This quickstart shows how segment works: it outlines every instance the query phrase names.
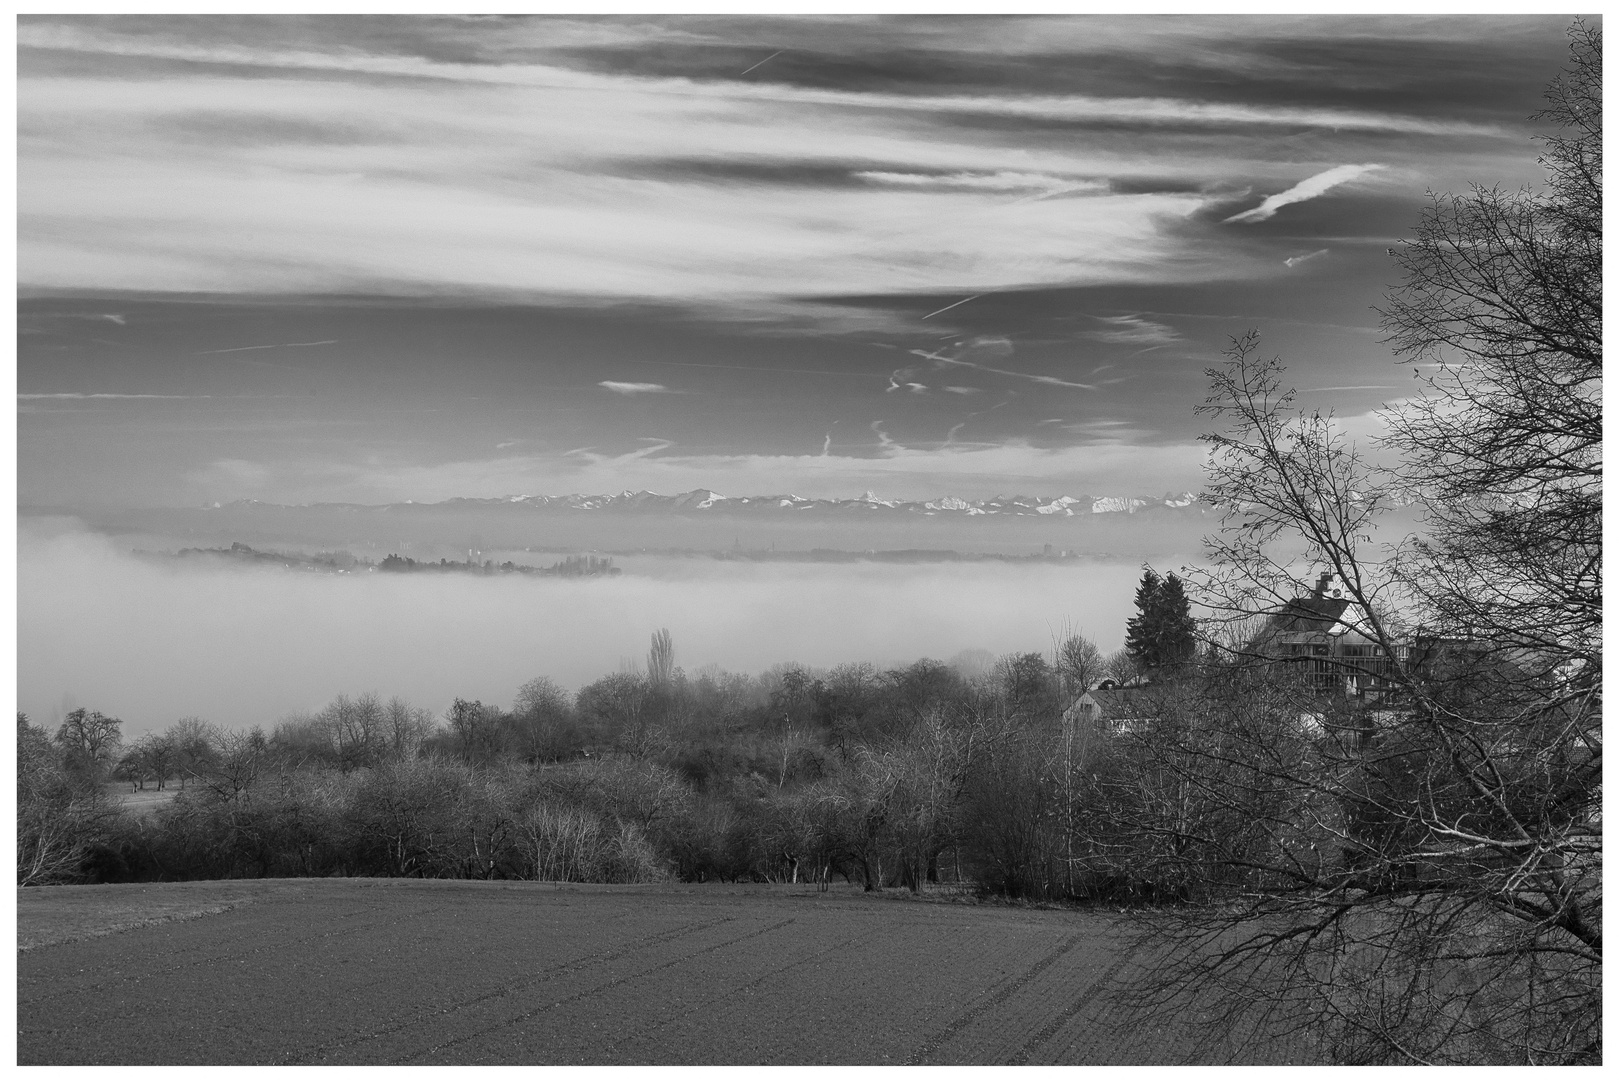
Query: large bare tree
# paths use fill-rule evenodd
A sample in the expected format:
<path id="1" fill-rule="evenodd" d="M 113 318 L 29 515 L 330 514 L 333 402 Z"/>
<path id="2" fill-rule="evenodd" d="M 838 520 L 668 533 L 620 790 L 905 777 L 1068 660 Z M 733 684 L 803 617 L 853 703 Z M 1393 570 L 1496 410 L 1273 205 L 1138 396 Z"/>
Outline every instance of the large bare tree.
<path id="1" fill-rule="evenodd" d="M 1298 664 L 1240 635 L 1223 635 L 1227 658 L 1157 731 L 1155 761 L 1196 812 L 1144 819 L 1142 828 L 1171 835 L 1194 902 L 1151 921 L 1175 948 L 1155 987 L 1160 1004 L 1199 994 L 1248 1019 L 1313 1030 L 1336 1059 L 1352 1061 L 1573 1063 L 1601 1061 L 1600 801 L 1601 247 L 1600 31 L 1575 24 L 1571 66 L 1551 88 L 1545 190 L 1435 197 L 1412 240 L 1394 252 L 1404 276 L 1383 313 L 1396 352 L 1433 370 L 1425 394 L 1392 414 L 1384 467 L 1350 444 L 1333 418 L 1296 409 L 1279 361 L 1262 358 L 1253 334 L 1236 341 L 1202 411 L 1214 421 L 1208 494 L 1224 511 L 1199 598 L 1232 621 L 1287 603 L 1322 566 L 1342 585 L 1344 623 L 1367 640 L 1359 655 L 1336 654 L 1322 663 L 1371 692 L 1322 692 L 1322 680 L 1298 677 Z M 1390 508 L 1415 500 L 1420 530 L 1397 546 L 1378 543 Z"/>

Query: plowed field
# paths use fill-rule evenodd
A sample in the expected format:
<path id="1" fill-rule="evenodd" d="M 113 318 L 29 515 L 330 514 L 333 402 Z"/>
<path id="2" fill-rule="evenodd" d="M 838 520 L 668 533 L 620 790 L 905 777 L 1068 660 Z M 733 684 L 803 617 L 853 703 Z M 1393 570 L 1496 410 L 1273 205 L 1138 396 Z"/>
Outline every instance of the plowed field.
<path id="1" fill-rule="evenodd" d="M 1307 1046 L 1288 1040 L 1254 1040 L 1236 1049 L 1205 1045 L 1189 1017 L 1149 1023 L 1120 1006 L 1116 991 L 1138 968 L 1115 922 L 1098 914 L 916 901 L 837 890 L 752 886 L 627 887 L 383 880 L 288 881 L 19 889 L 18 1059 L 21 1064 L 1133 1064 L 1226 1061 L 1277 1063 L 1310 1061 Z"/>

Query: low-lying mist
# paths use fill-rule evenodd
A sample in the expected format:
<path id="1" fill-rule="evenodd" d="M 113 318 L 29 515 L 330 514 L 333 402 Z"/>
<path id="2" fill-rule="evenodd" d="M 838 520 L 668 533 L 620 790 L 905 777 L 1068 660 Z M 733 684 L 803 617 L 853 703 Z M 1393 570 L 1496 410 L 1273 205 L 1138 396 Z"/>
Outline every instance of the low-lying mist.
<path id="1" fill-rule="evenodd" d="M 373 690 L 442 712 L 456 695 L 509 707 L 518 685 L 541 674 L 573 689 L 629 665 L 643 664 L 651 633 L 662 626 L 672 631 L 678 665 L 693 673 L 707 664 L 753 674 L 785 660 L 818 667 L 863 660 L 887 667 L 927 656 L 946 660 L 965 650 L 1046 652 L 1066 626 L 1088 633 L 1106 651 L 1120 646 L 1139 574 L 1138 562 L 891 564 L 746 563 L 699 558 L 621 560 L 622 576 L 581 580 L 422 574 L 317 574 L 192 562 L 168 564 L 135 556 L 121 543 L 65 524 L 33 520 L 19 532 L 18 597 L 19 709 L 52 728 L 68 708 L 88 707 L 122 718 L 126 737 L 191 713 L 227 726 L 269 725 L 293 711 L 317 709 L 337 694 Z"/>

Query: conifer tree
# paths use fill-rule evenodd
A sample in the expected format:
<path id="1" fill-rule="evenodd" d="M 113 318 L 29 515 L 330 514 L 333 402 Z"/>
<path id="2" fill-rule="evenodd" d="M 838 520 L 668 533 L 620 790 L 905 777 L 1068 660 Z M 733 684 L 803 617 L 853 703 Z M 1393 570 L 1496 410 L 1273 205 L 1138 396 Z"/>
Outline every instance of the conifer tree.
<path id="1" fill-rule="evenodd" d="M 1195 625 L 1183 584 L 1173 573 L 1162 579 L 1147 565 L 1136 593 L 1137 615 L 1127 623 L 1126 650 L 1143 669 L 1152 670 L 1189 660 L 1195 653 Z"/>

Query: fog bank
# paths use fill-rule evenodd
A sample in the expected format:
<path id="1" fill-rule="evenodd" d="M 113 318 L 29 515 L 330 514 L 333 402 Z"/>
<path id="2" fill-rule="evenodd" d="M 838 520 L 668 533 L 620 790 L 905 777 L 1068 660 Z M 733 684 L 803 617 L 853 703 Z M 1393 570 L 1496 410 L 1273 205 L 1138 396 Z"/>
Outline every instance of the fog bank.
<path id="1" fill-rule="evenodd" d="M 164 564 L 134 557 L 123 544 L 57 523 L 29 522 L 19 534 L 18 595 L 19 708 L 52 727 L 67 709 L 84 706 L 119 716 L 131 734 L 192 714 L 232 727 L 272 723 L 293 710 L 318 708 L 337 694 L 376 690 L 441 712 L 456 695 L 509 706 L 519 684 L 545 674 L 571 689 L 643 659 L 653 630 L 670 628 L 679 665 L 691 673 L 708 663 L 753 674 L 783 660 L 821 667 L 858 659 L 889 666 L 928 656 L 945 660 L 965 649 L 1050 652 L 1053 635 L 1072 623 L 1108 651 L 1121 645 L 1139 571 L 1139 561 L 1017 564 L 760 564 L 697 559 L 633 559 L 620 577 L 582 580 L 446 575 L 328 575 L 189 563 Z"/>

